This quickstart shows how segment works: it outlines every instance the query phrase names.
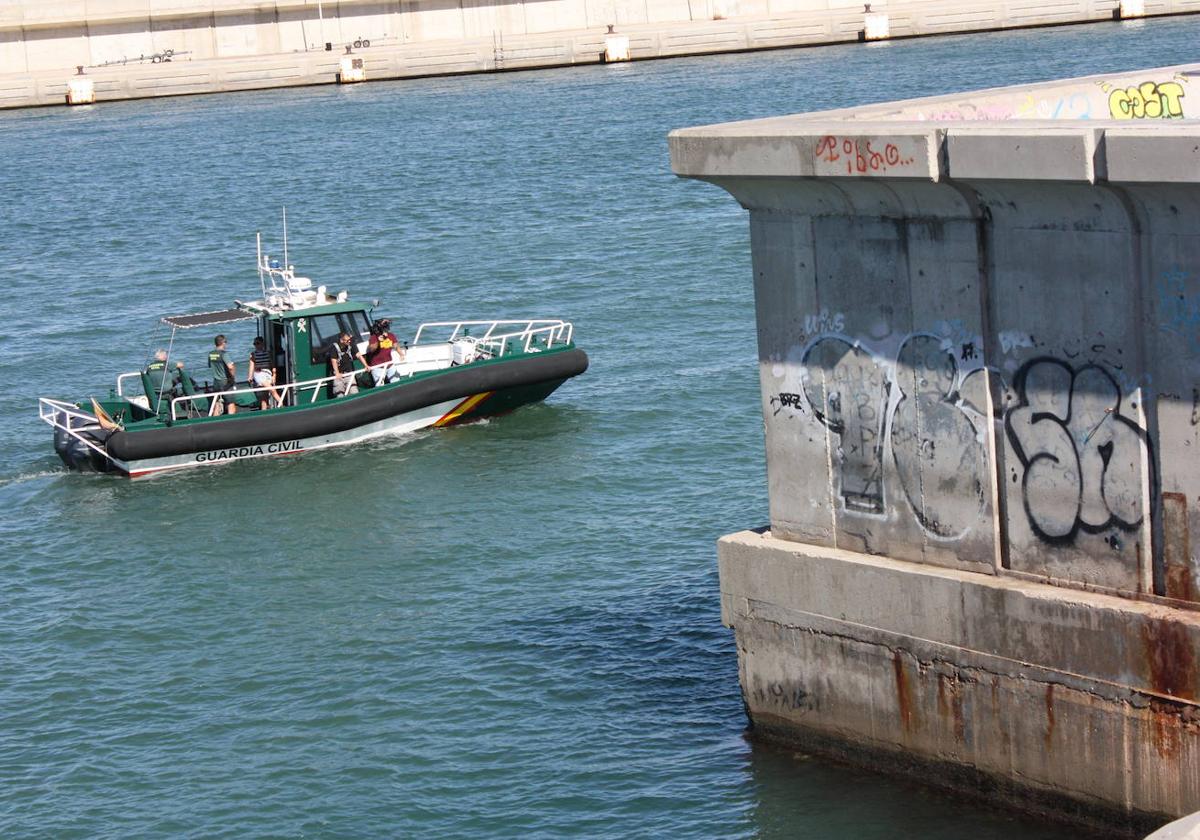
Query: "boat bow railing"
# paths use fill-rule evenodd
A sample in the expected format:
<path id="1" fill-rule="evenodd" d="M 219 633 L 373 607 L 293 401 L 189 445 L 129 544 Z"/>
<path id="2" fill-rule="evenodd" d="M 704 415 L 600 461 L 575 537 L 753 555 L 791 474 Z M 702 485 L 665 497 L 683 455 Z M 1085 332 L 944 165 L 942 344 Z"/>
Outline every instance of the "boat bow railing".
<path id="1" fill-rule="evenodd" d="M 520 346 L 522 352 L 527 353 L 538 349 L 535 345 L 539 339 L 543 339 L 547 348 L 560 344 L 570 344 L 573 338 L 573 324 L 559 319 L 512 319 L 508 320 L 482 320 L 427 322 L 420 325 L 412 342 L 413 346 L 421 345 L 426 332 L 439 333 L 438 337 L 428 339 L 425 343 L 440 343 L 466 339 L 473 341 L 478 349 L 493 357 L 499 357 L 512 352 L 515 344 Z M 471 329 L 475 331 L 475 335 L 470 334 Z M 444 337 L 447 330 L 450 336 Z"/>
<path id="2" fill-rule="evenodd" d="M 39 401 L 39 418 L 54 428 L 59 429 L 111 461 L 112 459 L 104 449 L 97 445 L 95 441 L 82 434 L 81 431 L 102 429 L 96 416 L 80 409 L 73 403 L 42 397 Z"/>

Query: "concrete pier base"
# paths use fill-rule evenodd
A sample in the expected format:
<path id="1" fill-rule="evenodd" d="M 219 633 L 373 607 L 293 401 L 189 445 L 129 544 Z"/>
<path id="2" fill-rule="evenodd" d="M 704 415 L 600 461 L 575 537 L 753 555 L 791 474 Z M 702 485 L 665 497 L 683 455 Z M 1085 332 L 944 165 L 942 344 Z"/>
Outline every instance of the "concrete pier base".
<path id="1" fill-rule="evenodd" d="M 968 791 L 1027 810 L 1047 812 L 1101 829 L 1140 836 L 1192 807 L 1200 769 L 1200 705 L 1196 698 L 1200 616 L 1101 594 L 800 544 L 756 532 L 743 532 L 721 539 L 719 549 L 723 622 L 736 632 L 743 697 L 757 732 L 810 750 L 913 775 L 944 787 Z"/>
<path id="2" fill-rule="evenodd" d="M 978 790 L 1020 805 L 1135 834 L 1200 807 L 1200 391 L 1200 127 L 1194 85 L 1200 66 L 1189 65 L 672 132 L 673 170 L 723 187 L 749 211 L 771 536 L 743 533 L 724 539 L 719 546 L 724 619 L 736 631 L 747 711 L 756 730 L 882 766 L 906 768 L 937 784 Z"/>

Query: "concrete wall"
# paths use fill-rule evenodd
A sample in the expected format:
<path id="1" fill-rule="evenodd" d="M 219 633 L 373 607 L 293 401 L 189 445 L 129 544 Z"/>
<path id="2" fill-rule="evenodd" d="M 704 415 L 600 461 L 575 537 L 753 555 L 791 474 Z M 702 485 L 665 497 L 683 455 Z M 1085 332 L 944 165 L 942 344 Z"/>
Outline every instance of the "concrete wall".
<path id="1" fill-rule="evenodd" d="M 721 544 L 726 619 L 738 633 L 747 703 L 755 719 L 798 737 L 820 736 L 979 773 L 1009 789 L 1108 806 L 1135 824 L 1200 809 L 1196 755 L 1197 613 L 1183 608 L 1200 601 L 1200 470 L 1200 227 L 1200 92 L 1191 84 L 1200 67 L 1182 67 L 837 112 L 679 131 L 671 139 L 675 172 L 716 182 L 750 210 L 770 500 L 771 544 L 744 536 Z M 815 557 L 829 559 L 822 586 L 859 605 L 858 616 L 785 580 L 788 562 L 807 569 Z M 911 565 L 887 587 L 872 586 L 849 554 L 882 556 Z M 769 685 L 799 686 L 823 705 L 781 710 Z M 996 594 L 1013 578 L 1037 582 L 1027 603 Z M 1045 705 L 1057 688 L 1077 690 L 1068 716 Z M 1099 593 L 1118 620 L 1101 623 L 1097 604 L 1064 587 Z M 1156 630 L 1145 629 L 1132 598 L 1155 602 Z M 974 661 L 975 653 L 1034 667 L 1029 674 Z M 952 582 L 935 598 L 926 587 L 931 579 Z M 962 692 L 947 702 L 945 678 Z M 1008 700 L 988 702 L 989 684 Z M 917 650 L 939 637 L 946 648 Z"/>
<path id="2" fill-rule="evenodd" d="M 632 59 L 853 41 L 865 27 L 863 5 L 855 0 L 321 0 L 10 0 L 0 4 L 0 108 L 63 102 L 67 72 L 80 65 L 95 79 L 98 100 L 334 82 L 337 56 L 349 45 L 365 60 L 369 80 L 599 62 L 607 25 L 628 36 Z M 1115 0 L 1064 0 L 1051 4 L 1012 3 L 1005 0 L 875 0 L 872 11 L 889 15 L 892 38 L 1112 19 Z M 1152 0 L 1146 3 L 1147 14 L 1182 14 L 1200 11 L 1200 0 Z"/>

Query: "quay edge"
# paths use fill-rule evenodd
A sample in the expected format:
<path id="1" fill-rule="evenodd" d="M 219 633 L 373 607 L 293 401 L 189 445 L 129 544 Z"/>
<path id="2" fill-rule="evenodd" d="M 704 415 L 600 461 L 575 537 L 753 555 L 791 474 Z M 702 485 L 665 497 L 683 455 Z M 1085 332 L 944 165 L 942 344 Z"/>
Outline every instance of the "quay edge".
<path id="1" fill-rule="evenodd" d="M 673 0 L 653 0 L 637 5 L 555 0 L 523 5 L 504 0 L 447 9 L 363 0 L 344 0 L 323 6 L 302 0 L 182 2 L 162 10 L 134 9 L 121 0 L 45 4 L 24 0 L 0 8 L 0 109 L 327 84 L 335 84 L 346 71 L 367 81 L 556 67 L 601 63 L 614 55 L 636 60 L 864 41 L 882 21 L 890 39 L 1108 21 L 1120 15 L 1110 0 L 1069 0 L 1050 7 L 1002 3 L 995 0 L 876 0 L 868 13 L 863 4 L 820 0 L 801 9 L 787 0 L 713 0 L 681 6 Z M 1144 17 L 1200 13 L 1196 0 L 1159 0 L 1144 4 Z"/>

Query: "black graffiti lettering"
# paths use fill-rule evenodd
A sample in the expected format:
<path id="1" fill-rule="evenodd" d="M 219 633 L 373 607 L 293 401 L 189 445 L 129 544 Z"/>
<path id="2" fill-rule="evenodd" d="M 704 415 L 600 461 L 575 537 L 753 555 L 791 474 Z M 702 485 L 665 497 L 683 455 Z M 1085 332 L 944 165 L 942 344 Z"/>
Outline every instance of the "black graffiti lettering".
<path id="1" fill-rule="evenodd" d="M 770 398 L 769 403 L 774 407 L 773 416 L 777 415 L 785 408 L 802 411 L 801 395 L 797 393 L 782 392 Z"/>
<path id="2" fill-rule="evenodd" d="M 1006 436 L 1023 470 L 1022 485 L 1023 506 L 1030 526 L 1036 537 L 1053 544 L 1071 543 L 1079 532 L 1098 533 L 1111 528 L 1134 532 L 1143 522 L 1143 469 L 1153 470 L 1153 458 L 1142 458 L 1150 446 L 1146 431 L 1122 412 L 1122 390 L 1113 373 L 1094 363 L 1076 368 L 1058 359 L 1042 356 L 1029 361 L 1018 370 L 1014 383 L 1017 405 L 1005 414 Z M 1151 474 L 1149 487 L 1156 487 Z"/>

